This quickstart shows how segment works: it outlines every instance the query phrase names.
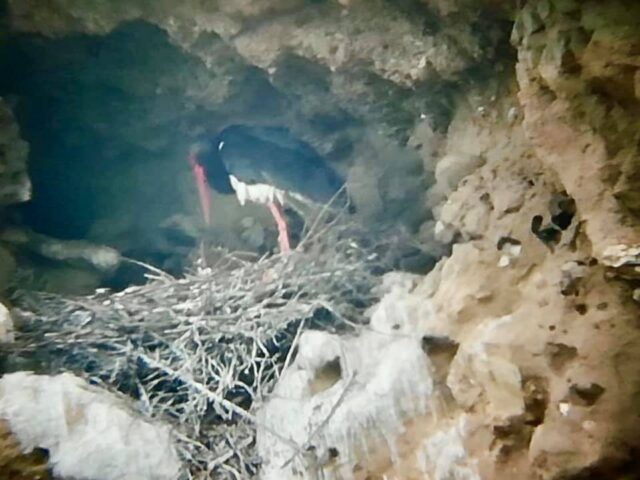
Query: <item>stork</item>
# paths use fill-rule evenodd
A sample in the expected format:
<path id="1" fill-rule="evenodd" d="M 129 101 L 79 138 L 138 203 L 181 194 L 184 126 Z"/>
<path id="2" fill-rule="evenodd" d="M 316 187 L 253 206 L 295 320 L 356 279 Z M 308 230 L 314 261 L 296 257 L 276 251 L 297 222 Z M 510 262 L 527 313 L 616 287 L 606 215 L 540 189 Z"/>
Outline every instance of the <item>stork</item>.
<path id="1" fill-rule="evenodd" d="M 211 201 L 209 188 L 226 195 L 235 193 L 242 206 L 248 201 L 266 205 L 274 218 L 278 229 L 278 239 L 280 250 L 286 252 L 291 249 L 287 224 L 283 209 L 286 200 L 291 197 L 307 204 L 325 204 L 337 197 L 340 203 L 346 204 L 347 196 L 343 189 L 345 182 L 341 177 L 312 146 L 293 135 L 285 127 L 233 125 L 222 130 L 216 136 L 203 138 L 192 145 L 188 157 L 198 191 L 203 217 L 206 224 L 211 224 Z"/>

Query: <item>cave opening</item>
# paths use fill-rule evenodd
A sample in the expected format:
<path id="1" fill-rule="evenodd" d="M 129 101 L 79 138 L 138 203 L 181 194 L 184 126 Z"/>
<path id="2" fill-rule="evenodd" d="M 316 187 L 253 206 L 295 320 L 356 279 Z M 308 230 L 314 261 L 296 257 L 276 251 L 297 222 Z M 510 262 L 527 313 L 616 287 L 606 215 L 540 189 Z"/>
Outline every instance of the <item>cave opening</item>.
<path id="1" fill-rule="evenodd" d="M 37 36 L 23 35 L 9 41 L 3 53 L 3 71 L 10 73 L 3 76 L 2 95 L 14 96 L 16 114 L 25 137 L 31 146 L 30 169 L 34 186 L 34 199 L 21 208 L 25 221 L 43 233 L 63 238 L 78 238 L 87 236 L 100 211 L 111 208 L 117 199 L 117 189 L 123 196 L 133 188 L 144 190 L 145 182 L 126 182 L 126 176 L 117 173 L 130 164 L 152 161 L 154 154 L 175 145 L 179 138 L 180 100 L 177 92 L 167 89 L 166 93 L 156 96 L 155 92 L 170 69 L 187 69 L 185 57 L 169 44 L 160 30 L 142 23 L 126 25 L 105 37 L 80 35 L 53 40 Z M 174 203 L 173 190 L 163 189 L 160 183 L 158 188 L 164 193 L 152 199 L 142 194 L 141 203 L 145 204 L 148 214 L 154 215 L 153 206 L 163 209 Z M 148 169 L 150 183 L 163 182 L 164 175 L 156 175 L 161 169 L 143 165 L 142 170 Z M 109 178 L 117 183 L 112 192 L 107 192 Z M 113 202 L 104 204 L 110 195 Z M 139 220 L 144 211 L 136 213 Z"/>
<path id="2" fill-rule="evenodd" d="M 369 171 L 356 165 L 364 143 L 372 144 L 367 124 L 338 105 L 317 105 L 329 94 L 328 71 L 285 54 L 277 69 L 283 86 L 276 88 L 268 73 L 248 64 L 227 49 L 217 35 L 202 32 L 190 45 L 189 53 L 170 39 L 164 29 L 139 20 L 122 24 L 105 35 L 71 34 L 56 39 L 28 33 L 11 33 L 0 47 L 0 92 L 14 112 L 25 141 L 29 144 L 29 171 L 33 193 L 31 201 L 6 209 L 11 222 L 52 238 L 89 241 L 115 248 L 124 256 L 152 265 L 179 276 L 192 260 L 192 253 L 202 236 L 231 249 L 265 252 L 275 245 L 277 232 L 267 213 L 253 205 L 242 208 L 228 198 L 214 198 L 214 222 L 210 229 L 203 228 L 186 158 L 193 139 L 235 123 L 284 126 L 311 143 L 350 182 L 364 184 L 355 197 L 364 206 L 362 220 L 372 226 L 398 221 L 411 231 L 422 223 L 425 213 L 421 198 L 424 182 L 419 159 L 412 149 L 394 149 L 394 166 L 368 180 Z M 144 283 L 145 269 L 125 261 L 114 272 L 88 284 L 88 290 L 100 286 L 122 289 L 131 283 Z M 423 269 L 432 264 L 431 257 L 414 248 L 408 253 L 410 268 Z M 287 211 L 294 241 L 298 241 L 304 221 L 295 209 Z M 212 58 L 197 55 L 201 51 L 215 54 Z M 224 68 L 211 66 L 212 62 L 224 63 Z"/>
<path id="3" fill-rule="evenodd" d="M 85 239 L 117 248 L 123 255 L 164 267 L 176 274 L 182 266 L 180 259 L 194 244 L 193 238 L 174 229 L 159 227 L 162 222 L 189 209 L 179 184 L 186 163 L 176 161 L 187 148 L 192 126 L 213 115 L 204 108 L 189 102 L 182 77 L 201 75 L 204 68 L 199 60 L 191 58 L 169 43 L 166 34 L 158 28 L 142 22 L 134 22 L 118 28 L 106 36 L 77 35 L 56 39 L 27 34 L 12 36 L 2 47 L 2 95 L 11 102 L 23 136 L 30 146 L 29 171 L 34 192 L 31 201 L 13 208 L 12 214 L 22 224 L 42 234 L 61 239 Z M 139 269 L 134 276 L 141 280 Z"/>

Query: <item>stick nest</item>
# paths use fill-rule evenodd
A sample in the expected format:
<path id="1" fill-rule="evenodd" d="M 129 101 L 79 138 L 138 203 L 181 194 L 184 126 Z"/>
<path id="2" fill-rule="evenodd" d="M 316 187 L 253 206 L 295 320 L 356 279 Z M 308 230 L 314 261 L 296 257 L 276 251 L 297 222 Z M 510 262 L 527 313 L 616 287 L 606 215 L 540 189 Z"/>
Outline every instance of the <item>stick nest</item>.
<path id="1" fill-rule="evenodd" d="M 218 259 L 206 266 L 201 258 L 183 278 L 175 278 L 156 270 L 149 274 L 148 284 L 128 288 L 121 292 L 100 291 L 89 297 L 69 298 L 43 293 L 17 292 L 15 301 L 21 312 L 14 352 L 39 361 L 39 369 L 51 372 L 71 371 L 111 390 L 132 397 L 136 409 L 148 419 L 172 423 L 184 467 L 182 479 L 250 478 L 256 475 L 260 462 L 255 449 L 256 422 L 253 413 L 270 391 L 284 369 L 294 359 L 296 342 L 302 330 L 313 328 L 334 331 L 353 331 L 365 322 L 364 311 L 377 300 L 374 293 L 382 272 L 389 268 L 381 259 L 397 239 L 372 243 L 370 237 L 352 225 L 333 225 L 306 236 L 298 248 L 288 254 L 256 258 L 211 249 L 207 252 Z"/>

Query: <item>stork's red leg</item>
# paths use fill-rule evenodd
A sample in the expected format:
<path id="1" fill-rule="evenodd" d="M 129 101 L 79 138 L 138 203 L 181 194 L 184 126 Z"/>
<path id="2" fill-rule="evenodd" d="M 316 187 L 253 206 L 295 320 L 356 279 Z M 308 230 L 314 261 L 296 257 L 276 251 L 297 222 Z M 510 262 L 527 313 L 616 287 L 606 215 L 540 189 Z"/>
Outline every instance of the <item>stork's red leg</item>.
<path id="1" fill-rule="evenodd" d="M 286 220 L 285 220 L 283 211 L 280 205 L 275 202 L 269 202 L 268 207 L 276 222 L 279 234 L 278 239 L 279 244 L 281 252 L 290 252 L 290 245 L 288 232 Z"/>

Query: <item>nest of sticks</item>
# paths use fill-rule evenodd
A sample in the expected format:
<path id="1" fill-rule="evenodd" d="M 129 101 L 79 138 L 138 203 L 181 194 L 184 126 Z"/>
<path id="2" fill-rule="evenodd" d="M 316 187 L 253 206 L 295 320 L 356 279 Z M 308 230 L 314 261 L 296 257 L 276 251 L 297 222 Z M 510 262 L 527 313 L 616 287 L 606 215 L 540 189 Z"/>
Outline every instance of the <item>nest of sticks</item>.
<path id="1" fill-rule="evenodd" d="M 13 353 L 38 361 L 43 373 L 70 371 L 110 390 L 131 397 L 135 408 L 146 418 L 171 423 L 184 466 L 183 479 L 228 478 L 246 479 L 256 475 L 260 462 L 255 449 L 256 421 L 253 413 L 294 358 L 296 341 L 303 330 L 313 328 L 334 331 L 353 331 L 363 326 L 366 309 L 376 302 L 375 292 L 382 273 L 388 269 L 383 252 L 393 248 L 397 239 L 371 241 L 372 235 L 352 225 L 335 222 L 328 225 L 317 223 L 295 250 L 287 254 L 253 258 L 212 249 L 218 259 L 206 266 L 202 255 L 192 270 L 178 279 L 150 267 L 148 284 L 132 287 L 120 292 L 100 291 L 89 297 L 69 298 L 43 293 L 17 292 L 14 301 L 22 312 Z"/>

